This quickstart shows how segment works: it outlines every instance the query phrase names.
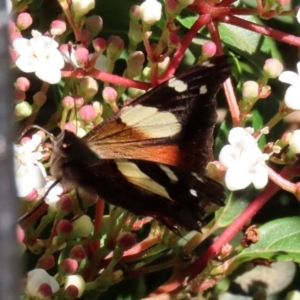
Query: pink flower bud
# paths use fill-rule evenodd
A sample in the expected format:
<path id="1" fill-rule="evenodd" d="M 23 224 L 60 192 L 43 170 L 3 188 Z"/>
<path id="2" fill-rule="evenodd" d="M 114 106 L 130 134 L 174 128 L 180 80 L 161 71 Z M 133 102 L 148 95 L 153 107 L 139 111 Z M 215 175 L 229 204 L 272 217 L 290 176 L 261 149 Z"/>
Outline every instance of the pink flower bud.
<path id="1" fill-rule="evenodd" d="M 33 202 L 37 200 L 39 196 L 38 192 L 34 187 L 29 194 L 24 197 L 25 200 L 29 202 Z"/>
<path id="2" fill-rule="evenodd" d="M 96 117 L 96 113 L 93 106 L 91 105 L 83 105 L 79 110 L 79 115 L 81 119 L 82 120 L 88 122 L 92 121 Z"/>
<path id="3" fill-rule="evenodd" d="M 77 271 L 78 267 L 78 262 L 74 259 L 69 258 L 62 260 L 59 267 L 60 267 L 60 270 L 65 274 L 69 275 L 73 274 Z"/>
<path id="4" fill-rule="evenodd" d="M 84 101 L 83 97 L 79 96 L 75 96 L 77 97 L 74 97 L 75 103 L 75 107 L 78 108 L 82 107 L 83 103 L 84 105 Z"/>
<path id="5" fill-rule="evenodd" d="M 169 11 L 174 11 L 178 9 L 178 1 L 176 0 L 166 0 L 166 10 Z"/>
<path id="6" fill-rule="evenodd" d="M 20 90 L 14 90 L 13 92 L 13 96 L 15 103 L 20 103 L 26 99 L 26 93 Z"/>
<path id="7" fill-rule="evenodd" d="M 41 91 L 38 92 L 33 95 L 33 101 L 36 105 L 40 107 L 43 106 L 47 99 L 47 97 L 45 93 Z"/>
<path id="8" fill-rule="evenodd" d="M 62 129 L 65 130 L 72 132 L 75 134 L 76 134 L 77 129 L 75 124 L 72 122 L 69 122 L 65 123 Z"/>
<path id="9" fill-rule="evenodd" d="M 92 15 L 87 18 L 85 24 L 86 29 L 94 36 L 96 36 L 102 29 L 103 25 L 103 21 L 101 17 L 97 15 Z"/>
<path id="10" fill-rule="evenodd" d="M 139 21 L 141 16 L 140 9 L 138 5 L 135 5 L 131 6 L 129 13 L 130 17 L 131 20 L 135 21 Z"/>
<path id="11" fill-rule="evenodd" d="M 61 220 L 57 223 L 57 230 L 58 234 L 63 235 L 68 235 L 72 232 L 73 228 L 72 222 L 68 221 L 70 220 L 63 219 Z"/>
<path id="12" fill-rule="evenodd" d="M 66 22 L 64 20 L 58 19 L 53 21 L 52 21 L 50 25 L 50 31 L 51 35 L 55 36 L 63 34 L 66 30 Z"/>
<path id="13" fill-rule="evenodd" d="M 72 295 L 75 295 L 75 291 L 77 291 L 73 288 L 76 287 L 78 292 L 76 293 L 76 297 L 79 299 L 85 290 L 85 286 L 86 286 L 84 279 L 79 275 L 70 275 L 66 277 L 65 284 L 65 291 L 69 290 L 68 291 L 70 292 L 69 288 L 72 287 Z"/>
<path id="14" fill-rule="evenodd" d="M 84 67 L 84 66 L 89 60 L 89 52 L 87 48 L 83 47 L 79 47 L 74 51 L 74 55 L 76 59 L 77 63 L 80 67 Z"/>
<path id="15" fill-rule="evenodd" d="M 86 29 L 82 29 L 81 34 L 81 40 L 82 44 L 87 46 L 88 45 L 90 44 L 92 40 L 92 36 L 90 32 Z"/>
<path id="16" fill-rule="evenodd" d="M 216 53 L 216 44 L 214 42 L 210 41 L 206 42 L 202 47 L 202 53 L 206 58 L 213 57 Z"/>
<path id="17" fill-rule="evenodd" d="M 122 232 L 119 236 L 117 240 L 117 245 L 121 248 L 125 250 L 127 250 L 133 247 L 136 243 L 136 239 L 135 235 L 130 232 Z"/>
<path id="18" fill-rule="evenodd" d="M 60 197 L 61 198 L 57 201 L 56 206 L 57 210 L 65 214 L 67 214 L 71 212 L 73 208 L 73 201 L 71 197 L 67 194 L 65 194 Z M 69 124 L 73 124 L 75 128 L 75 126 L 74 123 L 66 123 Z M 63 129 L 66 130 L 71 131 L 66 128 Z M 76 128 L 75 129 L 76 131 Z"/>
<path id="19" fill-rule="evenodd" d="M 75 99 L 71 96 L 65 96 L 62 101 L 62 104 L 64 108 L 69 109 L 73 109 L 75 105 Z"/>
<path id="20" fill-rule="evenodd" d="M 79 289 L 74 285 L 69 285 L 65 290 L 65 296 L 66 298 L 71 300 L 74 299 L 78 299 L 79 293 Z"/>
<path id="21" fill-rule="evenodd" d="M 107 86 L 109 87 L 105 87 L 102 92 L 102 96 L 105 102 L 110 103 L 108 104 L 115 103 L 117 99 L 117 95 L 118 97 L 116 90 L 114 88 Z"/>
<path id="22" fill-rule="evenodd" d="M 242 94 L 244 99 L 253 99 L 258 97 L 259 93 L 259 86 L 257 82 L 253 81 L 245 81 L 243 85 Z"/>
<path id="23" fill-rule="evenodd" d="M 93 43 L 93 47 L 95 51 L 96 52 L 102 52 L 106 49 L 107 45 L 105 39 L 101 38 L 97 38 L 93 40 L 92 45 Z"/>
<path id="24" fill-rule="evenodd" d="M 38 294 L 44 298 L 49 299 L 53 294 L 51 286 L 47 283 L 43 283 L 39 286 L 38 290 Z"/>
<path id="25" fill-rule="evenodd" d="M 79 245 L 78 246 L 74 246 L 71 250 L 70 255 L 70 257 L 78 261 L 79 262 L 86 258 L 86 253 L 83 247 Z"/>
<path id="26" fill-rule="evenodd" d="M 113 35 L 109 37 L 107 41 L 107 55 L 112 61 L 116 61 L 119 57 L 121 54 L 124 47 L 124 42 L 119 36 Z"/>
<path id="27" fill-rule="evenodd" d="M 20 13 L 17 17 L 16 24 L 20 31 L 24 30 L 31 26 L 33 20 L 32 19 L 31 15 L 29 13 L 23 12 L 25 13 Z"/>
<path id="28" fill-rule="evenodd" d="M 283 69 L 283 65 L 282 64 L 279 60 L 274 58 L 271 58 L 266 60 L 263 68 L 264 74 L 269 78 L 277 78 L 281 73 Z"/>
<path id="29" fill-rule="evenodd" d="M 30 81 L 25 77 L 18 77 L 14 84 L 15 89 L 25 92 L 29 89 L 30 85 Z"/>
<path id="30" fill-rule="evenodd" d="M 53 255 L 43 254 L 38 260 L 38 264 L 37 262 L 38 268 L 41 268 L 45 270 L 48 270 L 54 267 L 55 265 L 55 259 Z"/>
<path id="31" fill-rule="evenodd" d="M 171 32 L 168 38 L 168 47 L 173 48 L 178 48 L 180 44 L 181 40 L 178 34 L 174 32 Z"/>

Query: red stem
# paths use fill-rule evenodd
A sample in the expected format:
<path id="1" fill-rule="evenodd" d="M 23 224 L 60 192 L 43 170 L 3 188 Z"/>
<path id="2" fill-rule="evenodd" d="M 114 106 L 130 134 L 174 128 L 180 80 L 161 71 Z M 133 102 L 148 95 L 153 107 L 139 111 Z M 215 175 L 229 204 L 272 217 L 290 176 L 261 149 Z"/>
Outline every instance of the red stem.
<path id="1" fill-rule="evenodd" d="M 81 69 L 77 69 L 79 70 L 71 71 L 62 71 L 62 77 L 79 77 L 90 76 L 94 78 L 102 81 L 124 86 L 137 88 L 143 90 L 147 90 L 152 86 L 148 83 L 147 83 L 126 78 L 112 74 L 100 71 L 96 69 L 92 69 L 87 72 Z"/>
<path id="2" fill-rule="evenodd" d="M 208 23 L 211 19 L 210 14 L 205 14 L 207 15 L 202 15 L 200 16 L 189 30 L 183 39 L 180 46 L 175 53 L 167 69 L 162 76 L 158 82 L 162 82 L 170 78 L 175 72 L 186 50 L 197 33 L 201 27 L 202 27 Z"/>

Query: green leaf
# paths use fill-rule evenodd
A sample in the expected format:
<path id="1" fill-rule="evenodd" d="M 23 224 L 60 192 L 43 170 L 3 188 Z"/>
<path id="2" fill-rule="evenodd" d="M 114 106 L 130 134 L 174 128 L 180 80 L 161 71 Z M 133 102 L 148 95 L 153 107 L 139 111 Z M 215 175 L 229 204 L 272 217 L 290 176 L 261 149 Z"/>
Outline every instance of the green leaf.
<path id="1" fill-rule="evenodd" d="M 278 219 L 267 223 L 263 225 L 259 228 L 259 232 L 260 236 L 259 240 L 256 244 L 252 244 L 249 248 L 244 249 L 241 253 L 234 258 L 235 262 L 234 265 L 257 258 L 272 259 L 279 261 L 293 260 L 296 262 L 300 263 L 300 217 L 290 217 Z"/>
<path id="2" fill-rule="evenodd" d="M 227 191 L 227 202 L 225 207 L 220 209 L 216 212 L 216 224 L 218 228 L 222 228 L 226 227 L 232 223 L 237 216 L 241 214 L 248 205 L 254 198 L 259 191 L 258 191 L 253 188 L 250 188 L 246 190 L 233 192 Z"/>

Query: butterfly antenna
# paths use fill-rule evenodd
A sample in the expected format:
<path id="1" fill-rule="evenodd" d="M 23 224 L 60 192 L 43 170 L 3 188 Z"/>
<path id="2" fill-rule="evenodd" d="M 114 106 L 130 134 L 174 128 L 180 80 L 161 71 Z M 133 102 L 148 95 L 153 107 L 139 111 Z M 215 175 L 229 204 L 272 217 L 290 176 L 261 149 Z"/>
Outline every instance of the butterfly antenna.
<path id="1" fill-rule="evenodd" d="M 52 133 L 51 133 L 40 126 L 38 125 L 33 125 L 29 126 L 25 129 L 23 131 L 20 136 L 18 140 L 19 142 L 26 134 L 26 133 L 32 129 L 37 129 L 45 133 L 46 135 L 47 136 L 53 141 L 55 138 Z"/>

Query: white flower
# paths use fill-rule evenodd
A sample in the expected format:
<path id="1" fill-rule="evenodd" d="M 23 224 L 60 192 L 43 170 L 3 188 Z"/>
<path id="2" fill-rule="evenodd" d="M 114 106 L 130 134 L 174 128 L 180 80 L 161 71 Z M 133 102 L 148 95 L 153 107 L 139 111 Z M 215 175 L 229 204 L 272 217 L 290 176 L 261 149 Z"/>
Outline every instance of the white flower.
<path id="1" fill-rule="evenodd" d="M 296 154 L 300 153 L 300 130 L 298 129 L 299 130 L 295 130 L 291 135 L 289 142 L 289 147 L 292 152 Z"/>
<path id="2" fill-rule="evenodd" d="M 26 287 L 26 292 L 31 296 L 35 297 L 39 297 L 40 296 L 39 291 L 39 289 L 41 285 L 47 283 L 51 288 L 53 294 L 59 290 L 59 285 L 55 278 L 51 276 L 43 269 L 38 268 L 28 272 Z"/>
<path id="3" fill-rule="evenodd" d="M 86 14 L 92 9 L 95 7 L 95 1 L 93 0 L 72 0 L 72 8 L 75 13 L 81 16 L 85 15 Z"/>
<path id="4" fill-rule="evenodd" d="M 263 154 L 259 148 L 258 149 L 257 141 L 248 131 L 243 128 L 238 127 L 232 129 L 229 134 L 228 139 L 230 144 L 223 147 L 220 153 L 219 158 L 221 164 L 227 167 L 225 178 L 225 183 L 228 189 L 232 191 L 243 189 L 247 187 L 252 182 L 256 189 L 259 189 L 265 187 L 268 181 L 268 173 L 265 162 L 269 157 L 267 154 Z"/>
<path id="5" fill-rule="evenodd" d="M 46 204 L 48 204 L 52 209 L 56 210 L 56 205 L 58 201 L 60 198 L 60 196 L 63 192 L 63 188 L 61 184 L 59 183 L 58 183 L 53 187 L 51 189 L 45 199 Z M 55 181 L 53 180 L 51 180 L 46 184 L 45 189 L 47 192 L 48 190 Z"/>
<path id="6" fill-rule="evenodd" d="M 300 23 L 300 10 L 299 8 L 296 16 L 298 23 Z"/>
<path id="7" fill-rule="evenodd" d="M 284 97 L 284 101 L 286 105 L 289 109 L 298 110 L 300 110 L 300 62 L 297 63 L 297 68 L 298 74 L 295 72 L 289 71 L 285 71 L 281 73 L 278 79 L 282 82 L 283 82 L 287 83 L 291 85 L 287 90 Z"/>
<path id="8" fill-rule="evenodd" d="M 151 26 L 152 25 L 159 20 L 160 20 L 162 12 L 162 4 L 155 0 L 145 0 L 140 6 L 140 8 L 141 20 L 146 24 Z"/>
<path id="9" fill-rule="evenodd" d="M 24 72 L 29 73 L 35 72 L 35 75 L 42 80 L 52 84 L 58 83 L 61 79 L 61 70 L 64 66 L 64 61 L 62 56 L 58 49 L 58 43 L 51 38 L 46 36 L 36 36 L 29 40 L 24 38 L 18 38 L 13 41 L 13 47 L 16 52 L 19 56 L 15 64 Z"/>
<path id="10" fill-rule="evenodd" d="M 65 284 L 65 289 L 67 289 L 70 285 L 74 285 L 78 289 L 78 293 L 77 298 L 81 297 L 85 289 L 86 284 L 82 276 L 78 275 L 70 275 L 66 277 Z"/>
<path id="11" fill-rule="evenodd" d="M 14 148 L 15 179 L 17 188 L 17 193 L 19 197 L 25 197 L 29 195 L 33 190 L 41 188 L 45 186 L 46 182 L 46 172 L 44 166 L 38 161 L 42 156 L 40 147 L 41 140 L 41 136 L 37 134 L 34 134 L 31 139 L 22 145 L 15 145 Z"/>

